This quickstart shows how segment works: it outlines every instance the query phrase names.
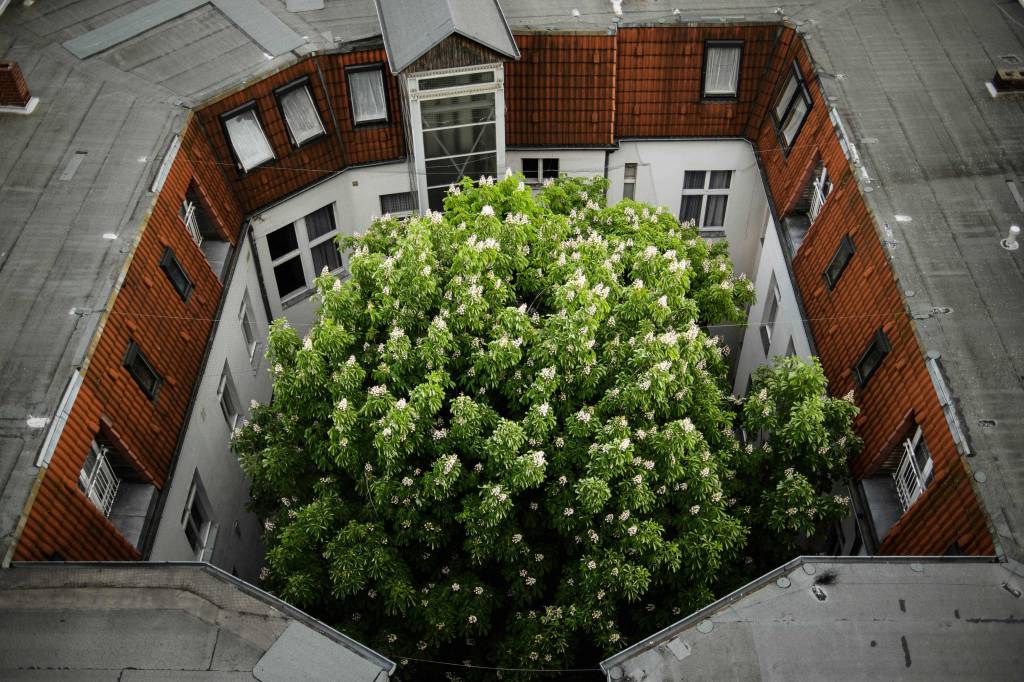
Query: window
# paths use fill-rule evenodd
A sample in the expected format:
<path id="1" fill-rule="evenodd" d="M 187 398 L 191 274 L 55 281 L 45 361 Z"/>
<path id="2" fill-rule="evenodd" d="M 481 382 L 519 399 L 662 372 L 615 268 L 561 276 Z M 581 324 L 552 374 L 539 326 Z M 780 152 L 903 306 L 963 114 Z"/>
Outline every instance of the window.
<path id="1" fill-rule="evenodd" d="M 835 253 L 829 263 L 823 274 L 830 291 L 834 289 L 855 252 L 854 244 L 848 234 L 844 235 Z"/>
<path id="2" fill-rule="evenodd" d="M 904 512 L 908 510 L 920 496 L 934 477 L 934 469 L 931 456 L 923 437 L 922 429 L 918 426 L 913 437 L 904 441 L 902 455 L 893 477 L 901 507 Z"/>
<path id="3" fill-rule="evenodd" d="M 233 385 L 227 365 L 225 364 L 218 388 L 218 397 L 221 410 L 229 429 L 232 430 L 236 427 L 240 417 L 238 407 L 238 403 Z"/>
<path id="4" fill-rule="evenodd" d="M 346 75 L 349 89 L 351 109 L 354 125 L 387 122 L 388 118 L 387 103 L 384 85 L 383 67 L 378 64 L 368 66 L 353 67 L 346 70 Z"/>
<path id="5" fill-rule="evenodd" d="M 414 147 L 420 205 L 440 211 L 448 187 L 465 177 L 476 178 L 496 175 L 499 164 L 504 165 L 504 104 L 502 84 L 498 77 L 502 68 L 500 64 L 475 71 L 438 72 L 408 79 Z"/>
<path id="6" fill-rule="evenodd" d="M 739 68 L 742 50 L 742 42 L 707 42 L 705 46 L 705 51 L 703 67 L 703 90 L 702 97 L 707 98 L 735 98 L 737 94 Z"/>
<path id="7" fill-rule="evenodd" d="M 165 247 L 163 255 L 160 262 L 160 266 L 183 301 L 187 302 L 189 299 L 194 286 L 176 257 L 171 247 Z"/>
<path id="8" fill-rule="evenodd" d="M 629 199 L 631 200 L 635 198 L 635 188 L 637 173 L 637 163 L 626 163 L 624 167 L 623 199 Z"/>
<path id="9" fill-rule="evenodd" d="M 123 363 L 129 373 L 150 400 L 154 400 L 160 387 L 162 380 L 150 363 L 143 355 L 135 341 L 130 341 Z"/>
<path id="10" fill-rule="evenodd" d="M 800 131 L 812 105 L 812 100 L 799 68 L 798 62 L 794 61 L 792 65 L 792 71 L 773 107 L 772 112 L 776 127 L 782 143 L 787 153 Z"/>
<path id="11" fill-rule="evenodd" d="M 216 535 L 216 524 L 212 523 L 212 516 L 208 499 L 197 471 L 189 490 L 182 516 L 182 524 L 186 538 L 197 560 L 208 561 L 212 553 L 212 549 Z"/>
<path id="12" fill-rule="evenodd" d="M 298 292 L 305 292 L 313 286 L 313 279 L 322 273 L 325 268 L 332 273 L 343 269 L 343 259 L 335 240 L 338 232 L 332 203 L 294 222 L 267 234 L 267 250 L 279 298 L 283 300 L 291 297 L 298 301 Z"/>
<path id="13" fill-rule="evenodd" d="M 78 487 L 105 516 L 109 517 L 114 504 L 121 481 L 115 472 L 111 463 L 109 447 L 94 439 L 91 443 L 84 463 L 78 477 Z"/>
<path id="14" fill-rule="evenodd" d="M 287 127 L 292 142 L 297 148 L 305 143 L 323 136 L 326 132 L 319 115 L 311 92 L 308 78 L 303 78 L 276 91 L 278 103 Z"/>
<path id="15" fill-rule="evenodd" d="M 680 222 L 693 221 L 701 230 L 710 232 L 712 236 L 722 236 L 728 199 L 728 194 L 731 184 L 732 171 L 685 171 L 680 212 Z"/>
<path id="16" fill-rule="evenodd" d="M 382 214 L 389 214 L 395 216 L 405 215 L 409 214 L 415 210 L 415 204 L 413 192 L 402 192 L 400 193 L 386 194 L 379 197 Z"/>
<path id="17" fill-rule="evenodd" d="M 870 378 L 880 365 L 891 349 L 889 341 L 883 330 L 879 329 L 875 334 L 871 342 L 852 369 L 854 376 L 860 387 L 864 387 Z"/>
<path id="18" fill-rule="evenodd" d="M 760 329 L 761 336 L 764 353 L 768 355 L 781 302 L 781 296 L 774 271 L 771 278 L 766 301 L 762 317 L 762 323 Z"/>
<path id="19" fill-rule="evenodd" d="M 257 335 L 254 324 L 254 316 L 251 305 L 248 291 L 246 291 L 239 313 L 239 323 L 247 355 L 251 363 L 255 362 L 260 344 Z"/>
<path id="20" fill-rule="evenodd" d="M 557 179 L 559 176 L 559 158 L 522 158 L 522 172 L 527 181 L 532 182 L 536 182 L 541 179 Z"/>
<path id="21" fill-rule="evenodd" d="M 241 170 L 246 172 L 266 162 L 275 158 L 273 151 L 263 131 L 258 117 L 255 103 L 251 103 L 241 108 L 223 115 L 222 120 L 236 160 Z"/>

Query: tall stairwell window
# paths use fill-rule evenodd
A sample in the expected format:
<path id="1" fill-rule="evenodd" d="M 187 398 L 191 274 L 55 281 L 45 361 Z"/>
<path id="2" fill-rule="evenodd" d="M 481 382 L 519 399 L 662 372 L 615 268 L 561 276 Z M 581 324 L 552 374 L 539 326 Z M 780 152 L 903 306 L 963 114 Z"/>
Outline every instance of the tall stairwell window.
<path id="1" fill-rule="evenodd" d="M 413 133 L 415 163 L 420 205 L 440 211 L 447 188 L 467 176 L 475 180 L 481 177 L 494 177 L 505 164 L 504 131 L 503 69 L 500 64 L 420 73 L 409 77 L 408 83 Z"/>

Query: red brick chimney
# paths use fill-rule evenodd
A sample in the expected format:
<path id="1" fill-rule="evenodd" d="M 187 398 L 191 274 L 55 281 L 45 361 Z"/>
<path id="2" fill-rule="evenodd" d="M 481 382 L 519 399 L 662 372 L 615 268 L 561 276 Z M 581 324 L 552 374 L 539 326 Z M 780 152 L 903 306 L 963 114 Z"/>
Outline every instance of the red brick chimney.
<path id="1" fill-rule="evenodd" d="M 0 106 L 25 110 L 35 107 L 32 103 L 35 98 L 32 98 L 20 68 L 16 61 L 0 61 Z"/>

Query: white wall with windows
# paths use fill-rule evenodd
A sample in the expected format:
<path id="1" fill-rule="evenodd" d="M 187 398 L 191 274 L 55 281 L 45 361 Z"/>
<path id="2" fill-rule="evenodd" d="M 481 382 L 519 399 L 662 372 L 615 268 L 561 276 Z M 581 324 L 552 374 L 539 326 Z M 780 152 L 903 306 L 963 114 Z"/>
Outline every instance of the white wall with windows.
<path id="1" fill-rule="evenodd" d="M 410 202 L 398 196 L 411 191 L 408 164 L 401 162 L 346 170 L 275 205 L 254 216 L 253 231 L 260 265 L 273 318 L 286 317 L 296 327 L 308 325 L 314 317 L 316 305 L 310 301 L 314 279 L 325 266 L 341 275 L 347 275 L 347 256 L 337 253 L 335 237 L 364 231 L 373 218 L 389 211 L 410 206 Z"/>
<path id="2" fill-rule="evenodd" d="M 753 273 L 760 244 L 759 239 L 769 211 L 759 170 L 750 143 L 743 140 L 672 140 L 666 141 L 622 141 L 619 149 L 611 154 L 608 161 L 609 204 L 628 196 L 631 186 L 634 200 L 667 207 L 676 217 L 697 215 L 697 227 L 704 225 L 705 236 L 728 239 L 731 259 L 738 272 Z"/>
<path id="3" fill-rule="evenodd" d="M 757 300 L 750 308 L 736 367 L 733 394 L 739 396 L 746 395 L 750 375 L 761 365 L 768 363 L 772 357 L 782 355 L 797 355 L 807 358 L 810 354 L 810 346 L 796 294 L 795 287 L 789 276 L 781 242 L 773 219 L 769 216 L 764 225 L 763 245 L 760 249 L 755 270 L 752 276 L 757 294 Z"/>
<path id="4" fill-rule="evenodd" d="M 250 582 L 256 581 L 263 559 L 259 520 L 245 509 L 249 496 L 250 484 L 230 447 L 230 430 L 248 416 L 250 400 L 265 402 L 271 397 L 271 379 L 264 356 L 268 324 L 261 296 L 256 257 L 246 239 L 241 239 L 234 275 L 226 285 L 223 307 L 210 343 L 209 354 L 183 440 L 176 466 L 169 481 L 165 504 L 155 532 L 150 559 L 156 561 L 180 561 L 205 560 Z"/>
<path id="5" fill-rule="evenodd" d="M 575 177 L 599 176 L 604 174 L 605 150 L 538 148 L 534 149 L 524 148 L 507 149 L 506 156 L 506 167 L 516 173 L 523 173 L 531 184 L 535 183 L 539 185 L 546 177 L 564 175 Z M 535 176 L 530 172 L 536 169 Z M 503 176 L 505 168 L 500 172 Z"/>

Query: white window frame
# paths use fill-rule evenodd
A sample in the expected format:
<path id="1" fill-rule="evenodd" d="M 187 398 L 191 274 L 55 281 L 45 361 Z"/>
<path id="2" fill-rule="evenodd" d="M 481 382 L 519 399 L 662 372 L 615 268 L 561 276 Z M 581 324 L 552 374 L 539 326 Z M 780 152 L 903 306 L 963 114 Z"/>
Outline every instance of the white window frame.
<path id="1" fill-rule="evenodd" d="M 932 457 L 923 438 L 923 430 L 918 426 L 913 437 L 904 441 L 903 446 L 903 453 L 894 473 L 893 478 L 902 510 L 906 512 L 919 498 L 933 478 L 934 468 Z M 928 456 L 923 466 L 918 463 L 918 449 L 923 447 Z"/>
<path id="2" fill-rule="evenodd" d="M 722 237 L 725 231 L 725 217 L 721 226 L 704 226 L 707 215 L 708 196 L 727 196 L 726 213 L 728 209 L 728 200 L 736 174 L 733 169 L 688 169 L 689 172 L 704 172 L 703 188 L 685 189 L 685 176 L 687 171 L 683 172 L 684 181 L 680 203 L 680 221 L 682 221 L 682 197 L 691 196 L 702 196 L 698 219 L 696 221 L 697 228 L 701 235 L 709 238 Z M 717 172 L 729 172 L 729 186 L 725 188 L 710 189 L 711 174 Z"/>
<path id="3" fill-rule="evenodd" d="M 286 129 L 293 144 L 297 149 L 307 143 L 318 139 L 327 133 L 312 93 L 309 78 L 305 77 L 274 91 L 280 113 L 285 122 Z M 307 132 L 300 138 L 294 129 L 291 119 L 289 119 L 285 105 L 285 98 L 294 94 L 299 90 L 303 91 L 318 125 L 319 129 Z"/>
<path id="4" fill-rule="evenodd" d="M 738 97 L 739 75 L 743 57 L 743 42 L 735 40 L 713 40 L 705 42 L 704 60 L 702 66 L 702 98 L 711 100 L 718 99 L 732 100 Z M 729 90 L 721 89 L 712 90 L 708 88 L 710 72 L 709 68 L 711 64 L 713 51 L 733 50 L 738 53 L 736 60 L 735 71 L 732 75 L 732 86 Z"/>
<path id="5" fill-rule="evenodd" d="M 244 294 L 238 317 L 239 324 L 243 341 L 250 364 L 255 367 L 257 363 L 258 352 L 261 346 L 258 335 L 256 333 L 255 318 L 249 293 L 247 289 Z"/>
<path id="6" fill-rule="evenodd" d="M 181 518 L 182 529 L 186 536 L 186 541 L 194 552 L 195 560 L 210 562 L 217 533 L 217 525 L 214 521 L 212 512 L 197 470 L 193 477 Z M 202 520 L 201 526 L 197 528 L 191 512 L 194 506 L 199 509 L 199 514 Z M 187 530 L 190 526 L 197 540 L 197 546 L 193 546 L 188 537 Z"/>
<path id="7" fill-rule="evenodd" d="M 246 173 L 276 158 L 272 145 L 263 128 L 255 100 L 226 113 L 221 115 L 222 126 L 237 163 L 242 172 Z M 250 112 L 252 113 L 263 142 L 269 155 L 256 155 L 247 163 L 239 152 L 235 140 L 231 135 L 229 122 Z"/>
<path id="8" fill-rule="evenodd" d="M 289 223 L 285 223 L 276 228 L 267 231 L 260 241 L 260 250 L 266 254 L 265 261 L 269 267 L 265 269 L 265 281 L 272 289 L 283 307 L 287 307 L 307 298 L 313 289 L 313 282 L 320 272 L 315 271 L 312 252 L 313 248 L 337 237 L 340 232 L 336 202 L 325 205 L 332 213 L 334 230 L 319 236 L 313 240 L 309 240 L 306 225 L 306 218 L 324 208 L 323 206 Z M 304 286 L 283 296 L 279 293 L 274 267 L 293 259 L 297 254 L 300 259 L 304 278 Z M 290 226 L 294 230 L 297 247 L 276 259 L 272 259 L 267 241 L 269 236 L 278 230 Z M 347 277 L 347 257 L 342 252 L 340 259 L 340 266 L 330 272 L 343 279 Z"/>
<path id="9" fill-rule="evenodd" d="M 354 126 L 361 126 L 385 124 L 389 122 L 389 108 L 387 84 L 385 80 L 385 72 L 383 63 L 371 63 L 367 64 L 352 65 L 346 68 L 345 73 L 351 118 Z M 376 73 L 379 77 L 380 91 L 383 103 L 383 111 L 381 115 L 373 117 L 359 118 L 351 80 L 352 74 L 364 74 L 366 73 Z"/>
<path id="10" fill-rule="evenodd" d="M 218 403 L 222 414 L 228 427 L 229 431 L 233 431 L 241 420 L 241 407 L 237 396 L 237 392 L 234 388 L 227 363 L 225 362 L 224 368 L 218 386 L 217 391 Z"/>
<path id="11" fill-rule="evenodd" d="M 763 349 L 766 356 L 769 356 L 769 353 L 774 334 L 774 328 L 776 324 L 779 311 L 781 307 L 781 293 L 775 273 L 772 272 L 768 291 L 762 315 L 762 323 L 760 326 L 760 332 Z"/>
<path id="12" fill-rule="evenodd" d="M 625 163 L 623 171 L 623 199 L 628 199 L 635 200 L 635 190 L 637 181 L 638 167 L 639 163 Z"/>
<path id="13" fill-rule="evenodd" d="M 499 174 L 506 166 L 505 132 L 504 72 L 502 63 L 494 63 L 474 66 L 421 72 L 407 77 L 406 86 L 410 108 L 410 121 L 412 132 L 413 148 L 420 212 L 429 210 L 428 188 L 426 177 L 426 165 L 421 112 L 421 101 L 458 97 L 471 95 L 493 93 L 495 98 L 495 140 L 496 170 Z M 461 87 L 420 90 L 420 81 L 446 76 L 461 75 L 492 70 L 494 74 L 493 81 Z"/>
<path id="14" fill-rule="evenodd" d="M 532 185 L 541 184 L 544 180 L 551 179 L 556 179 L 561 175 L 560 161 L 560 157 L 524 157 L 520 159 L 520 168 L 527 184 Z M 528 160 L 536 161 L 537 165 L 537 173 L 533 176 L 527 175 L 524 162 Z M 549 171 L 544 167 L 553 161 L 556 167 L 553 175 L 549 174 Z"/>
<path id="15" fill-rule="evenodd" d="M 86 471 L 88 456 L 79 473 L 78 479 L 79 487 L 95 506 L 105 517 L 109 517 L 113 507 L 121 481 L 111 466 L 109 458 L 109 447 L 98 443 L 94 438 L 90 444 L 90 452 L 94 455 L 95 460 L 91 471 Z"/>

